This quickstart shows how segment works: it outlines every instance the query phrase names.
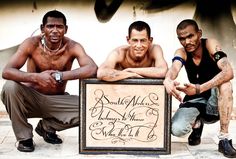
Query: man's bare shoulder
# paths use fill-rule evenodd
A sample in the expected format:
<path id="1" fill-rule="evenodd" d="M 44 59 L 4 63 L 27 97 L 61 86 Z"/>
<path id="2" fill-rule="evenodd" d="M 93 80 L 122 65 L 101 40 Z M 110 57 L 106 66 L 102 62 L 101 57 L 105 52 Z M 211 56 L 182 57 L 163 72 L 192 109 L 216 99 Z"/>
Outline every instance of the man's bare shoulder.
<path id="1" fill-rule="evenodd" d="M 162 49 L 160 45 L 158 44 L 152 44 L 149 48 L 148 52 L 151 53 L 149 54 L 155 53 L 158 52 L 156 53 L 162 52 Z"/>
<path id="2" fill-rule="evenodd" d="M 187 58 L 187 54 L 184 48 L 182 47 L 180 48 L 178 48 L 175 52 L 175 56 L 177 56 L 182 57 L 185 61 Z"/>
<path id="3" fill-rule="evenodd" d="M 155 43 L 156 44 L 153 44 L 149 47 L 152 48 L 161 48 L 161 46 L 160 45 Z"/>
<path id="4" fill-rule="evenodd" d="M 82 44 L 81 44 L 78 42 L 74 40 L 69 38 L 70 37 L 64 37 L 63 41 L 64 45 L 66 45 L 68 50 L 70 51 L 77 50 L 83 50 L 83 48 Z"/>
<path id="5" fill-rule="evenodd" d="M 36 45 L 37 43 L 37 46 L 40 40 L 41 40 L 41 36 L 39 34 L 38 36 L 34 36 L 26 38 L 23 42 L 23 44 L 27 44 Z"/>
<path id="6" fill-rule="evenodd" d="M 124 57 L 124 56 L 129 49 L 129 46 L 127 45 L 123 45 L 121 46 L 120 46 L 114 49 L 111 53 L 114 54 L 119 57 Z"/>
<path id="7" fill-rule="evenodd" d="M 222 47 L 219 41 L 213 38 L 208 38 L 206 41 L 206 47 L 209 52 L 209 53 L 213 55 L 214 53 L 218 51 L 222 51 Z"/>
<path id="8" fill-rule="evenodd" d="M 70 37 L 64 37 L 63 39 L 63 43 L 69 45 L 67 46 L 71 48 L 77 46 L 81 47 L 82 45 L 78 42 L 69 38 Z"/>
<path id="9" fill-rule="evenodd" d="M 115 49 L 118 53 L 126 53 L 126 52 L 129 48 L 129 46 L 127 45 L 123 45 L 118 47 Z"/>
<path id="10" fill-rule="evenodd" d="M 148 52 L 149 57 L 154 59 L 159 58 L 163 55 L 163 52 L 161 46 L 158 44 L 152 44 L 149 48 L 147 54 Z"/>
<path id="11" fill-rule="evenodd" d="M 24 40 L 20 45 L 18 51 L 27 53 L 31 53 L 35 51 L 34 50 L 38 48 L 41 38 L 41 36 L 31 36 L 33 37 L 29 37 Z"/>

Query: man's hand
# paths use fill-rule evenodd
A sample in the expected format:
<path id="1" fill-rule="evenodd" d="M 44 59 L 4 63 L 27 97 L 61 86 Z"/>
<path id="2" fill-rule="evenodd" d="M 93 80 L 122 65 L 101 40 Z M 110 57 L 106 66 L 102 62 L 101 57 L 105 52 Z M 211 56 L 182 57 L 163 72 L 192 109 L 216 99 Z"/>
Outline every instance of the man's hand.
<path id="1" fill-rule="evenodd" d="M 131 72 L 135 73 L 132 68 L 127 68 L 122 71 Z"/>
<path id="2" fill-rule="evenodd" d="M 56 87 L 57 83 L 57 82 L 52 75 L 52 74 L 56 72 L 55 70 L 46 70 L 48 71 L 44 71 L 38 74 L 37 77 L 37 84 L 42 87 L 50 87 L 48 88 L 52 87 Z"/>
<path id="3" fill-rule="evenodd" d="M 136 73 L 130 73 L 133 75 L 129 78 L 144 78 L 144 77 Z"/>
<path id="4" fill-rule="evenodd" d="M 180 94 L 180 93 L 176 88 L 180 83 L 176 81 L 169 79 L 165 79 L 164 82 L 163 82 L 168 94 L 173 95 L 175 98 L 181 102 L 182 102 L 182 98 Z"/>
<path id="5" fill-rule="evenodd" d="M 129 78 L 145 78 L 134 71 L 133 70 L 132 68 L 127 68 L 122 71 L 127 72 L 131 75 L 130 76 Z"/>
<path id="6" fill-rule="evenodd" d="M 182 86 L 177 86 L 176 89 L 180 91 L 185 93 L 187 95 L 191 95 L 189 96 L 194 95 L 196 94 L 196 85 L 194 84 L 188 83 L 186 83 Z"/>

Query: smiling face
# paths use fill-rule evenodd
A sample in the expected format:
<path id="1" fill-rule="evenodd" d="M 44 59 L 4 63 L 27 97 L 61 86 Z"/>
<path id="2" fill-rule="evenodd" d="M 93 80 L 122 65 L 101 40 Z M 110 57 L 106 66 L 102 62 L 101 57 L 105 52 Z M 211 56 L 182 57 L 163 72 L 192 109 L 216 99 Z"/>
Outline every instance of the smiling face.
<path id="1" fill-rule="evenodd" d="M 48 42 L 53 44 L 58 43 L 63 39 L 64 35 L 65 34 L 67 30 L 67 26 L 65 26 L 63 19 L 63 18 L 48 17 L 47 20 L 46 24 L 41 26 L 42 33 L 44 33 L 45 37 Z"/>
<path id="2" fill-rule="evenodd" d="M 152 38 L 149 38 L 147 33 L 146 29 L 145 29 L 141 31 L 135 30 L 137 29 L 132 29 L 130 36 L 131 37 L 127 37 L 127 40 L 130 46 L 130 50 L 129 54 L 130 58 L 134 60 L 135 61 L 141 61 L 145 56 L 148 51 L 149 47 L 150 46 L 152 42 Z"/>
<path id="3" fill-rule="evenodd" d="M 190 25 L 186 26 L 185 28 L 181 29 L 177 29 L 177 35 L 179 40 L 181 44 L 184 48 L 186 51 L 187 52 L 193 52 L 197 50 L 197 47 L 198 49 L 200 45 L 200 41 L 202 34 L 201 30 L 196 30 L 194 26 Z"/>

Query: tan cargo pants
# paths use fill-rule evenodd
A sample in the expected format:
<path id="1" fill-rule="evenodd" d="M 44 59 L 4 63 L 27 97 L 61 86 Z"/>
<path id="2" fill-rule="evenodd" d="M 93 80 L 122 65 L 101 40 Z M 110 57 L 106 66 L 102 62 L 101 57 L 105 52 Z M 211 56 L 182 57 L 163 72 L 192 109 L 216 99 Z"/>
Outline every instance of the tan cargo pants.
<path id="1" fill-rule="evenodd" d="M 26 120 L 29 118 L 43 118 L 42 122 L 43 128 L 47 131 L 51 132 L 60 131 L 69 128 L 74 127 L 79 125 L 79 96 L 73 95 L 45 95 L 38 92 L 31 88 L 25 86 L 19 83 L 12 81 L 6 81 L 3 87 L 1 95 L 2 102 L 3 102 L 9 115 L 10 119 L 12 123 L 13 130 L 16 137 L 17 141 L 25 140 L 33 137 L 33 132 L 32 134 L 33 129 L 32 125 Z"/>

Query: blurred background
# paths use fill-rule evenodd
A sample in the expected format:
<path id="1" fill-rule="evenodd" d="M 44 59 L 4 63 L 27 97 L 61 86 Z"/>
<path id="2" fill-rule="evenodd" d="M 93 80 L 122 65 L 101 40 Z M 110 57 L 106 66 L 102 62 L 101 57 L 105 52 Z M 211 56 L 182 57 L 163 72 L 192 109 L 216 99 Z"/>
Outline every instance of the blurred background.
<path id="1" fill-rule="evenodd" d="M 236 58 L 236 1 L 230 0 L 149 0 L 49 0 L 7 0 L 0 0 L 0 19 L 1 23 L 0 28 L 0 73 L 8 60 L 15 52 L 21 42 L 28 37 L 40 34 L 40 26 L 43 16 L 47 11 L 56 9 L 64 13 L 67 19 L 68 29 L 66 36 L 80 43 L 85 49 L 88 55 L 92 57 L 99 67 L 111 50 L 118 46 L 127 44 L 126 37 L 128 34 L 128 27 L 133 21 L 142 20 L 148 23 L 151 28 L 151 34 L 154 39 L 153 43 L 161 45 L 166 60 L 169 66 L 171 65 L 171 60 L 176 49 L 181 47 L 176 35 L 176 26 L 181 20 L 189 18 L 194 19 L 198 22 L 199 26 L 203 31 L 203 37 L 213 37 L 217 39 L 221 42 L 223 49 L 228 55 L 230 61 L 233 67 L 235 76 Z M 71 94 L 79 94 L 79 84 L 78 80 L 68 82 L 67 91 Z M 187 83 L 186 73 L 183 68 L 178 79 Z M 172 98 L 173 111 L 178 107 L 179 102 Z M 5 108 L 0 101 L 0 112 L 5 113 Z M 0 90 L 5 81 L 0 76 Z M 77 63 L 74 63 L 73 68 L 79 67 Z M 235 91 L 235 78 L 232 81 Z M 236 102 L 234 102 L 234 108 L 236 108 Z M 25 70 L 24 66 L 21 70 Z M 236 114 L 234 109 L 233 118 L 235 113 Z M 236 97 L 234 92 L 234 98 Z"/>

